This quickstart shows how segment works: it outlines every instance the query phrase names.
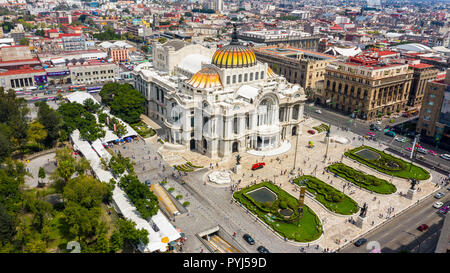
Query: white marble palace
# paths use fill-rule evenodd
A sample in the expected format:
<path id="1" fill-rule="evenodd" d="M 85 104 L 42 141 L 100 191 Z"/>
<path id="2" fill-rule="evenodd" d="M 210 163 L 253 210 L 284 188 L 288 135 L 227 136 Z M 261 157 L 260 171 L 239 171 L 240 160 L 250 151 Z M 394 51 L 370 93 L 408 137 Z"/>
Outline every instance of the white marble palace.
<path id="1" fill-rule="evenodd" d="M 290 136 L 300 133 L 306 96 L 302 87 L 288 83 L 285 78 L 275 74 L 267 64 L 257 61 L 255 55 L 251 49 L 239 44 L 235 28 L 231 43 L 216 50 L 193 44 L 187 45 L 181 41 L 175 40 L 153 47 L 153 63 L 144 63 L 137 66 L 133 72 L 135 88 L 144 94 L 147 100 L 147 115 L 162 124 L 166 132 L 165 139 L 170 143 L 182 145 L 188 149 L 197 151 L 210 157 L 224 157 L 236 152 L 242 152 L 248 150 L 268 150 L 278 148 L 283 140 Z"/>

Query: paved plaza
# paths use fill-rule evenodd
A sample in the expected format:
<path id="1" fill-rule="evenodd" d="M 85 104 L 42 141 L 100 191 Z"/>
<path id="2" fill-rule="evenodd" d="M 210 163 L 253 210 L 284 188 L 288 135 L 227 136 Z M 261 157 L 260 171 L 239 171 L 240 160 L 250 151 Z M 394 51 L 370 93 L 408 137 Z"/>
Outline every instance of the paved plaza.
<path id="1" fill-rule="evenodd" d="M 430 181 L 437 182 L 442 176 L 432 171 L 432 179 L 420 183 L 412 200 L 403 197 L 399 193 L 405 194 L 410 187 L 410 183 L 406 180 L 380 173 L 370 168 L 355 162 L 343 156 L 345 151 L 364 144 L 382 150 L 386 147 L 377 143 L 359 140 L 353 133 L 339 130 L 332 125 L 331 132 L 332 137 L 346 138 L 351 141 L 347 144 L 342 144 L 330 141 L 327 161 L 323 162 L 326 149 L 325 132 L 313 135 L 306 132 L 314 127 L 322 123 L 310 118 L 303 127 L 302 133 L 298 139 L 296 170 L 294 175 L 289 174 L 294 166 L 294 158 L 296 137 L 291 137 L 290 141 L 292 148 L 286 153 L 270 156 L 257 156 L 244 152 L 239 153 L 241 157 L 242 174 L 232 174 L 233 183 L 240 188 L 269 179 L 294 196 L 299 194 L 297 187 L 289 181 L 301 174 L 308 174 L 313 175 L 348 195 L 362 207 L 365 202 L 368 206 L 368 212 L 362 229 L 351 223 L 349 219 L 356 220 L 358 214 L 351 216 L 344 216 L 335 214 L 329 211 L 309 196 L 305 199 L 305 204 L 312 208 L 321 220 L 324 228 L 324 234 L 317 242 L 321 247 L 336 250 L 351 241 L 377 226 L 436 191 L 438 188 Z M 350 166 L 389 181 L 397 187 L 397 192 L 386 196 L 369 192 L 341 179 L 327 173 L 323 168 L 335 162 L 342 162 Z M 170 164 L 180 164 L 190 161 L 195 164 L 205 166 L 209 169 L 212 164 L 214 170 L 229 170 L 234 167 L 236 154 L 232 157 L 220 160 L 216 159 L 210 159 L 197 153 L 189 151 L 177 151 L 160 149 L 163 156 L 174 160 Z M 218 197 L 211 198 L 215 192 L 225 191 L 222 187 L 215 186 L 208 183 L 198 190 L 204 197 L 217 202 Z M 252 164 L 257 162 L 266 162 L 266 167 L 255 171 L 250 171 Z M 275 241 L 279 240 L 281 245 L 305 245 L 296 243 L 291 244 L 283 242 L 280 238 L 272 234 Z M 314 141 L 315 148 L 308 147 L 308 141 Z M 226 210 L 231 211 L 235 206 L 227 205 Z M 280 252 L 291 252 L 288 248 L 282 248 Z M 199 187 L 201 182 L 193 183 L 192 187 Z M 228 200 L 231 200 L 231 192 L 228 187 Z M 264 226 L 260 223 L 255 222 L 253 226 Z M 252 234 L 251 223 L 248 232 Z"/>

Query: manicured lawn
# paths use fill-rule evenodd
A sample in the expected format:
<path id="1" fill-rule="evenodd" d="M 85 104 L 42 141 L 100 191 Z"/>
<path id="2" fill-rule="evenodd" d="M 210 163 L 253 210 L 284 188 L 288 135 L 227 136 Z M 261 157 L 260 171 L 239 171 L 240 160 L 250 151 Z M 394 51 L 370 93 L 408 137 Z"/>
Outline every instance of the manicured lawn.
<path id="1" fill-rule="evenodd" d="M 418 180 L 425 180 L 430 177 L 430 173 L 424 169 L 413 164 L 412 167 L 410 163 L 386 153 L 378 150 L 374 148 L 367 146 L 361 146 L 345 153 L 346 156 L 355 160 L 365 165 L 375 169 L 383 173 L 397 177 L 408 179 L 414 178 Z M 357 152 L 366 149 L 378 153 L 381 157 L 378 159 L 368 159 L 356 153 Z"/>
<path id="2" fill-rule="evenodd" d="M 145 123 L 142 121 L 139 122 L 134 124 L 130 124 L 130 125 L 141 137 L 145 138 L 152 137 L 156 132 Z"/>
<path id="3" fill-rule="evenodd" d="M 336 163 L 327 167 L 328 170 L 342 178 L 356 185 L 379 194 L 391 194 L 396 192 L 397 190 L 395 186 L 387 181 L 379 178 L 372 175 L 369 175 L 353 168 L 342 163 Z"/>
<path id="4" fill-rule="evenodd" d="M 298 204 L 298 200 L 287 192 L 269 182 L 263 182 L 233 193 L 234 198 L 240 202 L 244 206 L 258 216 L 263 221 L 284 237 L 288 239 L 300 242 L 310 242 L 319 238 L 322 232 L 322 226 L 320 221 L 316 214 L 308 207 L 304 204 L 303 211 L 303 216 L 299 219 Z M 259 203 L 246 194 L 248 192 L 262 187 L 265 187 L 269 189 L 277 195 L 277 200 L 273 202 Z M 279 212 L 279 209 L 288 208 L 292 210 L 293 214 L 287 219 L 282 216 Z"/>
<path id="5" fill-rule="evenodd" d="M 313 176 L 308 175 L 304 175 L 293 180 L 299 186 L 301 182 L 306 188 L 309 192 L 315 195 L 315 199 L 325 206 L 329 210 L 338 214 L 346 215 L 350 215 L 356 213 L 359 209 L 357 202 L 356 202 L 348 196 L 331 186 L 317 178 Z"/>

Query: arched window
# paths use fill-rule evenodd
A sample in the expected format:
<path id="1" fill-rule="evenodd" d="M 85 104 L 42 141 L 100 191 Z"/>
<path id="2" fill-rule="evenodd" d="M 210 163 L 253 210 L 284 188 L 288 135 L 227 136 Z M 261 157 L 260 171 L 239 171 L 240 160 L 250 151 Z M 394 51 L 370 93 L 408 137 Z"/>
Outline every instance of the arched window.
<path id="1" fill-rule="evenodd" d="M 259 77 L 259 72 L 255 72 L 255 80 L 258 80 L 259 79 L 258 75 Z"/>

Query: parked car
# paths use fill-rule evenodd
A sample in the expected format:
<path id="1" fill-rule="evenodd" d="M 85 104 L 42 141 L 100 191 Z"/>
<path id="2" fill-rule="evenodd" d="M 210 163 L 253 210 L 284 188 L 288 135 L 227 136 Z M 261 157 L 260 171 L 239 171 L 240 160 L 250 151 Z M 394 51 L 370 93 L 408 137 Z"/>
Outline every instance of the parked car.
<path id="1" fill-rule="evenodd" d="M 253 245 L 255 244 L 255 242 L 253 238 L 248 234 L 244 234 L 243 237 L 243 238 L 248 244 Z"/>
<path id="2" fill-rule="evenodd" d="M 375 129 L 378 131 L 382 131 L 382 130 L 381 126 L 377 125 L 376 124 Z"/>
<path id="3" fill-rule="evenodd" d="M 367 132 L 367 135 L 371 136 L 375 136 L 375 134 L 371 132 Z"/>
<path id="4" fill-rule="evenodd" d="M 394 139 L 399 142 L 400 142 L 404 143 L 408 141 L 403 137 L 396 136 Z"/>
<path id="5" fill-rule="evenodd" d="M 310 134 L 315 134 L 315 131 L 313 130 L 308 130 L 307 132 Z"/>
<path id="6" fill-rule="evenodd" d="M 367 242 L 367 239 L 363 238 L 361 238 L 355 242 L 354 245 L 357 247 L 359 247 Z"/>
<path id="7" fill-rule="evenodd" d="M 370 124 L 370 130 L 373 130 L 371 131 L 375 130 L 375 124 Z"/>
<path id="8" fill-rule="evenodd" d="M 405 147 L 405 150 L 410 151 L 412 151 L 412 148 L 410 147 Z"/>
<path id="9" fill-rule="evenodd" d="M 267 248 L 266 248 L 263 246 L 259 246 L 257 249 L 258 252 L 261 253 L 270 253 Z"/>
<path id="10" fill-rule="evenodd" d="M 433 196 L 437 199 L 439 199 L 443 197 L 444 196 L 446 195 L 442 192 L 439 192 L 437 193 Z"/>
<path id="11" fill-rule="evenodd" d="M 428 229 L 429 228 L 428 225 L 424 224 L 421 225 L 417 228 L 418 230 L 423 232 L 424 231 Z"/>
<path id="12" fill-rule="evenodd" d="M 252 170 L 256 170 L 264 167 L 265 165 L 265 163 L 263 162 L 258 162 L 260 163 L 256 163 L 252 165 Z"/>
<path id="13" fill-rule="evenodd" d="M 321 114 L 322 113 L 321 110 L 317 109 L 315 111 L 316 113 Z"/>
<path id="14" fill-rule="evenodd" d="M 393 137 L 397 136 L 396 135 L 396 133 L 392 131 L 385 131 L 385 135 Z"/>
<path id="15" fill-rule="evenodd" d="M 438 155 L 437 154 L 436 152 L 432 150 L 428 150 L 428 154 L 430 154 L 434 156 Z"/>
<path id="16" fill-rule="evenodd" d="M 448 214 L 446 213 L 450 210 L 450 206 L 443 206 L 439 211 L 439 213 L 446 214 Z"/>
<path id="17" fill-rule="evenodd" d="M 447 160 L 450 160 L 450 154 L 441 154 L 440 157 Z"/>
<path id="18" fill-rule="evenodd" d="M 427 150 L 423 148 L 417 148 L 417 151 L 424 154 L 427 154 Z"/>
<path id="19" fill-rule="evenodd" d="M 438 201 L 434 203 L 433 206 L 434 208 L 438 209 L 442 207 L 443 205 L 443 203 L 439 201 Z"/>
<path id="20" fill-rule="evenodd" d="M 376 121 L 376 124 L 381 125 L 383 123 L 380 121 Z"/>
<path id="21" fill-rule="evenodd" d="M 150 180 L 146 180 L 145 183 L 146 186 L 150 186 L 151 184 Z"/>

